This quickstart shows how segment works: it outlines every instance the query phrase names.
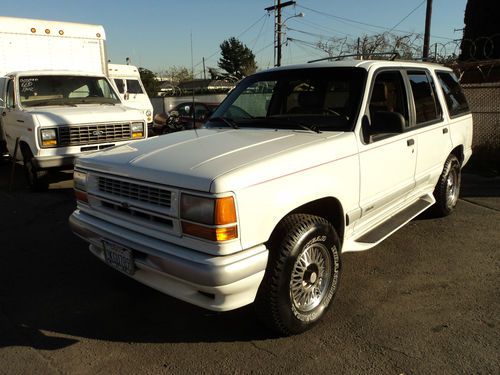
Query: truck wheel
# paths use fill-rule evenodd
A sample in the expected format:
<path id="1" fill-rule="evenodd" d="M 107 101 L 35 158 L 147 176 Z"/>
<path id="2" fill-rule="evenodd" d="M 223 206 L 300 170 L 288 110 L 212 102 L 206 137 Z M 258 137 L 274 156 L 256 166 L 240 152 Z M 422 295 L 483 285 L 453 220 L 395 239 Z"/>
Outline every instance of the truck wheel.
<path id="1" fill-rule="evenodd" d="M 340 274 L 340 242 L 335 230 L 328 221 L 320 217 L 302 214 L 293 214 L 283 220 L 275 235 L 271 241 L 269 258 L 265 276 L 258 293 L 255 305 L 259 318 L 273 329 L 285 335 L 295 334 L 308 330 L 324 315 L 334 296 L 338 286 Z"/>
<path id="2" fill-rule="evenodd" d="M 24 169 L 27 180 L 29 186 L 32 191 L 44 191 L 48 189 L 48 185 L 47 176 L 48 172 L 45 170 L 38 170 L 34 164 L 33 159 L 33 155 L 31 151 L 26 147 L 22 149 Z"/>
<path id="3" fill-rule="evenodd" d="M 447 159 L 444 166 L 443 171 L 434 190 L 434 195 L 436 202 L 433 207 L 434 215 L 443 217 L 449 215 L 454 209 L 457 203 L 459 197 L 461 181 L 461 169 L 459 161 L 455 155 L 451 154 Z"/>

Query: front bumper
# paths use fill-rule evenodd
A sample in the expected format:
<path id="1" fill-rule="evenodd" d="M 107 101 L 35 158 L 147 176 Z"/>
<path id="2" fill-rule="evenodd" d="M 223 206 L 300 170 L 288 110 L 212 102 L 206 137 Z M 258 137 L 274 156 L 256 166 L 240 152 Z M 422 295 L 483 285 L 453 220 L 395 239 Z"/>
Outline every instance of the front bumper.
<path id="1" fill-rule="evenodd" d="M 225 256 L 214 256 L 202 253 L 183 247 L 152 238 L 123 228 L 76 210 L 70 217 L 70 226 L 74 233 L 90 243 L 90 251 L 104 262 L 102 240 L 105 239 L 133 250 L 136 269 L 135 273 L 129 276 L 142 283 L 169 295 L 207 309 L 217 311 L 225 311 L 235 309 L 253 302 L 260 284 L 263 278 L 267 262 L 268 252 L 267 248 L 262 245 L 233 254 Z"/>
<path id="2" fill-rule="evenodd" d="M 59 156 L 44 156 L 43 157 L 39 156 L 34 157 L 34 163 L 37 169 L 60 168 L 69 167 L 73 168 L 74 161 L 78 155 L 71 155 Z"/>

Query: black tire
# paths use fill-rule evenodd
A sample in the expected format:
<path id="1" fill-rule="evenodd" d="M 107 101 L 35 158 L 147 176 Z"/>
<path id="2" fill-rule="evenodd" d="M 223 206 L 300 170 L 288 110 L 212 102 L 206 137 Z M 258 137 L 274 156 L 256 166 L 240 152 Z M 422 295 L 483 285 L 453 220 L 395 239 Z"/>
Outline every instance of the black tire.
<path id="1" fill-rule="evenodd" d="M 335 230 L 329 222 L 323 218 L 315 216 L 302 214 L 292 214 L 283 220 L 270 242 L 270 252 L 266 272 L 257 296 L 255 304 L 257 315 L 266 325 L 284 335 L 290 335 L 303 332 L 314 326 L 326 312 L 332 301 L 337 289 L 340 277 L 340 242 Z"/>
<path id="2" fill-rule="evenodd" d="M 48 183 L 47 179 L 48 171 L 46 170 L 40 170 L 35 166 L 32 152 L 26 147 L 23 147 L 22 149 L 24 169 L 28 185 L 31 190 L 37 192 L 44 191 L 48 189 Z"/>
<path id="3" fill-rule="evenodd" d="M 436 202 L 433 206 L 432 210 L 435 216 L 444 217 L 452 213 L 455 208 L 459 197 L 461 182 L 461 168 L 460 163 L 455 155 L 452 154 L 448 156 L 442 172 L 434 191 L 434 195 Z"/>

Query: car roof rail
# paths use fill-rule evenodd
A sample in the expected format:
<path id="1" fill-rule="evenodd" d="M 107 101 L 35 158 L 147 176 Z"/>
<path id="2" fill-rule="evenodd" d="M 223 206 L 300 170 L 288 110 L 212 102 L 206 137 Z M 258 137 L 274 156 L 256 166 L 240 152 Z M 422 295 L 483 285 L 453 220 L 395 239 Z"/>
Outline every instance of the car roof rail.
<path id="1" fill-rule="evenodd" d="M 384 52 L 362 53 L 350 54 L 334 56 L 331 56 L 319 59 L 308 61 L 308 63 L 312 63 L 329 60 L 336 61 L 349 57 L 354 57 L 363 61 L 364 57 L 368 57 L 368 59 L 373 56 L 389 56 L 389 61 L 393 61 L 400 58 L 401 57 L 399 53 L 395 51 L 391 51 L 389 52 Z"/>

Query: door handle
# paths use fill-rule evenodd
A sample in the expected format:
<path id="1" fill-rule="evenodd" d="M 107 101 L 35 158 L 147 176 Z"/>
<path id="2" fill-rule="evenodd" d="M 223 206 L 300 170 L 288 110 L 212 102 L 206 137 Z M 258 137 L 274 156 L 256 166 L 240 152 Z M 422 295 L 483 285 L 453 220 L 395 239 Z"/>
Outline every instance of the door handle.
<path id="1" fill-rule="evenodd" d="M 444 133 L 442 134 L 447 134 L 448 132 L 448 128 L 443 128 L 442 132 Z"/>
<path id="2" fill-rule="evenodd" d="M 407 146 L 413 146 L 415 144 L 414 139 L 408 139 L 407 142 Z"/>

